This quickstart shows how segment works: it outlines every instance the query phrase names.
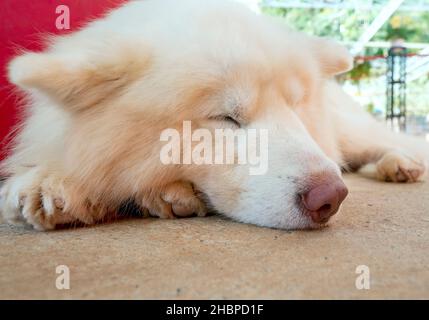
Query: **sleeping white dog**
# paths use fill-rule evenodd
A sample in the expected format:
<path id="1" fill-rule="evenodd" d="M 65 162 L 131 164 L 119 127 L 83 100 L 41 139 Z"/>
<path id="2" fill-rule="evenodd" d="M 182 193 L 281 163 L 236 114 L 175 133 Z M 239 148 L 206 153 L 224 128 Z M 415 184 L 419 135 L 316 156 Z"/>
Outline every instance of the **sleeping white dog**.
<path id="1" fill-rule="evenodd" d="M 77 223 L 90 224 L 115 216 L 119 207 L 126 201 L 134 201 L 145 212 L 164 218 L 196 214 L 203 216 L 208 211 L 215 211 L 239 221 L 265 226 L 288 229 L 315 228 L 325 225 L 338 210 L 348 191 L 341 178 L 341 168 L 354 170 L 373 162 L 378 179 L 399 182 L 414 182 L 424 177 L 429 157 L 429 146 L 425 141 L 391 132 L 376 122 L 351 100 L 332 79 L 352 67 L 352 59 L 346 50 L 334 42 L 295 32 L 263 16 L 257 15 L 236 3 L 222 0 L 147 0 L 127 4 L 73 34 L 52 39 L 48 49 L 42 53 L 25 52 L 9 64 L 9 78 L 25 95 L 26 117 L 19 129 L 9 156 L 2 164 L 2 172 L 7 178 L 1 190 L 1 212 L 10 223 L 23 221 L 41 230 L 52 229 L 60 225 Z M 201 164 L 193 163 L 163 163 L 160 156 L 165 143 L 160 137 L 166 128 L 181 131 L 186 121 L 192 122 L 192 130 L 205 129 L 209 132 L 224 128 L 262 131 L 268 133 L 266 173 L 257 175 L 249 175 L 250 163 Z M 184 141 L 195 147 L 196 142 L 181 136 Z"/>

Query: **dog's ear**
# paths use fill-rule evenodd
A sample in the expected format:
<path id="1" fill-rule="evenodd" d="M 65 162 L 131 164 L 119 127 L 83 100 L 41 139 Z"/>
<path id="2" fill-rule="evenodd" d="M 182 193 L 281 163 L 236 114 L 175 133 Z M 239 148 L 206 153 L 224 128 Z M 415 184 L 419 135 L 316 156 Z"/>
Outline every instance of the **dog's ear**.
<path id="1" fill-rule="evenodd" d="M 26 53 L 13 59 L 8 66 L 9 78 L 10 82 L 24 89 L 33 89 L 40 91 L 70 110 L 79 111 L 96 105 L 115 94 L 128 83 L 141 76 L 149 61 L 149 56 L 146 50 L 137 50 L 131 46 L 117 45 L 112 49 L 88 51 L 82 54 L 62 53 L 53 51 L 44 53 Z"/>
<path id="2" fill-rule="evenodd" d="M 341 74 L 351 70 L 353 67 L 353 58 L 349 52 L 345 47 L 334 41 L 322 38 L 316 37 L 311 37 L 310 44 L 312 52 L 314 52 L 316 58 L 321 68 L 322 73 L 327 76 L 333 76 Z"/>

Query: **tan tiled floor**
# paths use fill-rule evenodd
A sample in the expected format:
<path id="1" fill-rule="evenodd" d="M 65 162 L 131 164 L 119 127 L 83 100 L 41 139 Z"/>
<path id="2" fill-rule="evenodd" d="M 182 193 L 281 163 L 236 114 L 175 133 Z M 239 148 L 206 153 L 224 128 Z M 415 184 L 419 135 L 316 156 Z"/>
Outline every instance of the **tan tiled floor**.
<path id="1" fill-rule="evenodd" d="M 237 223 L 216 217 L 165 221 L 154 219 L 135 219 L 89 228 L 41 233 L 0 224 L 0 298 L 207 298 L 323 298 L 429 298 L 429 184 L 400 185 L 380 183 L 349 175 L 346 179 L 351 191 L 342 211 L 328 228 L 322 230 L 290 232 L 261 228 Z M 56 265 L 68 265 L 71 273 L 71 289 L 61 291 L 55 288 Z M 370 269 L 371 290 L 357 290 L 355 286 L 357 265 L 367 265 Z"/>

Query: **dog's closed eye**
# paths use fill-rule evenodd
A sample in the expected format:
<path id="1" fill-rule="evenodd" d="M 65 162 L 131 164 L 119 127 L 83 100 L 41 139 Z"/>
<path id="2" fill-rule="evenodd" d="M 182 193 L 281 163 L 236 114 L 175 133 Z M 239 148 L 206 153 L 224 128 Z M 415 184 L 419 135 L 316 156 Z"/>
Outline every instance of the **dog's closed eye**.
<path id="1" fill-rule="evenodd" d="M 232 124 L 236 127 L 241 128 L 242 125 L 241 124 L 237 119 L 230 115 L 219 115 L 217 116 L 212 117 L 209 119 L 216 121 L 228 122 L 228 123 Z"/>

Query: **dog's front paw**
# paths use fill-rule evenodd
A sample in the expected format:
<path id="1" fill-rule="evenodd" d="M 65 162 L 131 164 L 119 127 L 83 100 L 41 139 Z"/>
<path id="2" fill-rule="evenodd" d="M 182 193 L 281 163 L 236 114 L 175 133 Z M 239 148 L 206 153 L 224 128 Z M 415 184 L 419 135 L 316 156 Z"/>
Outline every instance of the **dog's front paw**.
<path id="1" fill-rule="evenodd" d="M 190 183 L 184 182 L 174 182 L 176 183 L 169 184 L 161 195 L 161 197 L 165 202 L 170 203 L 174 215 L 181 217 L 186 217 L 194 215 L 194 214 L 200 217 L 206 216 L 207 210 L 204 204 L 196 195 L 195 191 L 193 187 Z"/>
<path id="2" fill-rule="evenodd" d="M 380 159 L 376 166 L 377 172 L 377 178 L 383 181 L 394 182 L 415 182 L 422 178 L 425 174 L 426 168 L 425 164 L 402 153 L 395 151 L 386 154 Z"/>
<path id="3" fill-rule="evenodd" d="M 56 226 L 76 222 L 80 222 L 86 224 L 91 224 L 100 219 L 105 215 L 105 209 L 96 205 L 92 205 L 89 201 L 85 201 L 82 205 L 77 206 L 79 197 L 71 188 L 69 183 L 62 177 L 58 175 L 44 171 L 39 168 L 35 167 L 22 174 L 13 176 L 7 180 L 0 191 L 0 203 L 2 214 L 6 221 L 12 224 L 28 224 L 32 226 L 37 230 L 54 230 Z"/>
<path id="4" fill-rule="evenodd" d="M 163 191 L 159 193 L 153 192 L 153 191 L 143 197 L 142 206 L 146 212 L 153 216 L 166 219 L 170 219 L 178 217 L 188 217 L 194 215 L 202 217 L 208 213 L 203 202 L 197 197 L 191 184 L 186 182 L 175 182 L 166 186 Z"/>
<path id="5" fill-rule="evenodd" d="M 38 230 L 49 230 L 55 228 L 56 224 L 69 222 L 69 217 L 63 211 L 65 204 L 64 190 L 62 181 L 53 175 L 45 176 L 44 172 L 38 168 L 33 168 L 24 173 L 11 177 L 5 183 L 1 190 L 0 194 L 2 205 L 2 212 L 4 217 L 9 223 L 16 224 L 28 223 Z"/>

